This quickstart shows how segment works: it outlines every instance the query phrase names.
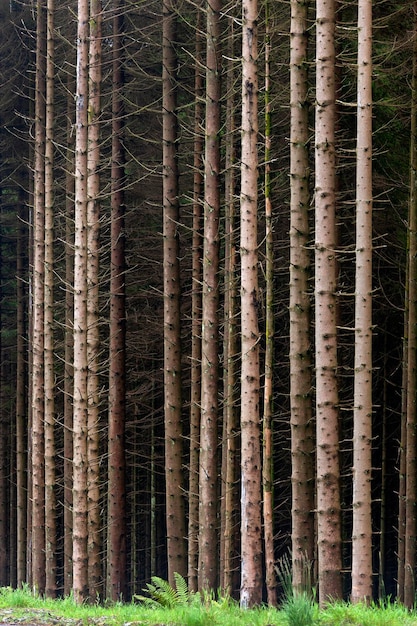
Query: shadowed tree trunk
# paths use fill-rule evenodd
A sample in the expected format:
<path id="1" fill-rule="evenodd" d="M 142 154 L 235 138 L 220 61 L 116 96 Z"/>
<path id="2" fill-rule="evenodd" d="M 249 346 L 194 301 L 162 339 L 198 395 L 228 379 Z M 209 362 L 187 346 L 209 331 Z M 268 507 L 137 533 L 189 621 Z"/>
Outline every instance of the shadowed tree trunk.
<path id="1" fill-rule="evenodd" d="M 370 602 L 372 597 L 372 531 L 371 508 L 372 442 L 372 0 L 358 0 L 358 76 L 357 93 L 358 107 L 357 111 L 356 202 L 356 270 L 355 293 L 355 351 L 354 374 L 353 491 L 352 568 L 352 587 L 351 598 L 352 602 Z"/>
<path id="2" fill-rule="evenodd" d="M 106 597 L 113 600 L 126 598 L 126 529 L 125 440 L 126 374 L 125 368 L 126 352 L 125 269 L 125 231 L 124 180 L 123 113 L 123 38 L 124 27 L 123 10 L 124 4 L 123 0 L 114 0 L 113 35 L 113 82 L 112 105 L 112 160 L 111 233 L 110 308 L 110 360 L 109 383 L 109 424 L 108 549 L 107 590 Z"/>
<path id="3" fill-rule="evenodd" d="M 315 193 L 315 305 L 316 365 L 316 419 L 317 463 L 317 521 L 319 600 L 321 606 L 328 601 L 341 598 L 342 593 L 341 578 L 342 561 L 341 556 L 341 525 L 339 447 L 338 410 L 336 298 L 337 276 L 336 249 L 335 168 L 335 44 L 334 40 L 335 18 L 335 0 L 318 0 L 316 11 L 316 101 L 315 168 L 316 174 Z"/>
<path id="4" fill-rule="evenodd" d="M 258 308 L 259 304 L 257 223 L 258 195 L 257 183 L 258 175 L 258 120 L 257 31 L 258 9 L 256 0 L 243 0 L 242 7 L 243 24 L 242 29 L 242 120 L 241 165 L 240 231 L 241 267 L 241 434 L 242 439 L 241 462 L 241 559 L 242 557 L 240 603 L 243 608 L 248 608 L 261 603 L 262 597 L 261 485 L 260 420 L 260 382 Z"/>
<path id="5" fill-rule="evenodd" d="M 163 119 L 163 261 L 164 283 L 164 374 L 165 432 L 166 519 L 167 529 L 168 574 L 169 584 L 174 585 L 174 571 L 183 576 L 187 576 L 186 531 L 184 494 L 183 487 L 183 446 L 181 416 L 182 401 L 181 378 L 180 277 L 178 229 L 179 213 L 177 150 L 176 74 L 177 62 L 174 46 L 176 39 L 176 21 L 172 0 L 164 0 L 163 5 L 162 61 Z"/>
<path id="6" fill-rule="evenodd" d="M 220 21 L 221 0 L 209 0 L 206 7 L 207 15 L 206 72 L 206 103 L 204 177 L 205 182 L 204 195 L 204 233 L 203 258 L 202 315 L 201 406 L 199 506 L 199 589 L 216 589 L 218 585 L 218 528 L 217 524 L 218 510 L 217 504 L 218 488 L 217 448 L 218 444 L 218 377 L 219 359 L 218 316 L 219 294 L 218 274 L 219 266 L 220 170 L 220 145 L 219 141 L 220 119 L 220 77 L 221 73 L 220 42 Z"/>

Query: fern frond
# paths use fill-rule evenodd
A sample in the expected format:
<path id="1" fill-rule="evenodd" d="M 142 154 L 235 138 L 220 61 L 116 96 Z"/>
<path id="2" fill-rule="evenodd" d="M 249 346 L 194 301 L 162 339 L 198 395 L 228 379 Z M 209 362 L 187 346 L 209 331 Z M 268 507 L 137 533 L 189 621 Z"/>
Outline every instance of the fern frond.
<path id="1" fill-rule="evenodd" d="M 176 589 L 176 595 L 177 603 L 183 605 L 190 604 L 191 594 L 188 588 L 188 585 L 186 581 L 183 576 L 181 576 L 178 572 L 174 572 L 175 585 Z"/>

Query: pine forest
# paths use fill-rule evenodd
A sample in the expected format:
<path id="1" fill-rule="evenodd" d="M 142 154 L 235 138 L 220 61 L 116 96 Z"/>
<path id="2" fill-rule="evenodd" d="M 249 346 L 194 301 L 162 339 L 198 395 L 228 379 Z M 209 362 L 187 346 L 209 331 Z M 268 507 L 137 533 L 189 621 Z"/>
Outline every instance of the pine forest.
<path id="1" fill-rule="evenodd" d="M 73 595 L 76 602 L 131 600 L 157 575 L 174 587 L 180 575 L 191 592 L 230 594 L 244 609 L 265 603 L 275 607 L 282 597 L 282 568 L 289 567 L 295 594 L 314 587 L 321 606 L 337 598 L 357 603 L 390 598 L 415 606 L 417 565 L 417 2 L 355 0 L 0 0 L 0 586 L 29 587 L 50 598 Z"/>

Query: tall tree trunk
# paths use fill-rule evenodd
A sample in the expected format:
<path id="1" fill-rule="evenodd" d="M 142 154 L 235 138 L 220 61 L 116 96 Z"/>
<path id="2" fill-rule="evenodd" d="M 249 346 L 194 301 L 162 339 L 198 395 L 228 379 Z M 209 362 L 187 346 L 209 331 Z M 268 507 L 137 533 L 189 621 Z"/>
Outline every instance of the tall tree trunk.
<path id="1" fill-rule="evenodd" d="M 310 203 L 309 176 L 308 79 L 307 65 L 308 25 L 307 19 L 308 5 L 305 1 L 293 0 L 291 5 L 290 90 L 291 119 L 290 124 L 290 169 L 291 193 L 290 216 L 290 364 L 292 487 L 292 538 L 293 586 L 296 594 L 305 589 L 306 564 L 313 561 L 315 551 L 314 512 L 314 430 L 312 416 L 312 370 L 310 324 L 310 300 L 308 283 L 311 261 L 308 243 L 310 238 L 308 214 Z"/>
<path id="2" fill-rule="evenodd" d="M 358 80 L 357 91 L 358 107 L 357 111 L 356 202 L 356 270 L 355 293 L 355 338 L 353 440 L 353 518 L 352 541 L 352 587 L 351 598 L 352 602 L 370 602 L 372 595 L 372 531 L 371 508 L 372 441 L 372 0 L 358 0 Z"/>
<path id="3" fill-rule="evenodd" d="M 219 365 L 218 352 L 218 314 L 219 292 L 218 276 L 219 264 L 220 172 L 220 148 L 219 141 L 220 119 L 220 80 L 221 74 L 220 43 L 220 22 L 221 0 L 209 0 L 207 5 L 206 84 L 206 106 L 204 175 L 205 179 L 204 198 L 204 224 L 202 318 L 201 400 L 199 511 L 199 589 L 216 589 L 218 585 L 218 560 L 217 551 L 218 545 L 217 508 L 218 483 L 217 478 L 218 414 L 218 369 Z"/>
<path id="4" fill-rule="evenodd" d="M 27 219 L 23 206 L 23 197 L 19 202 L 19 208 L 17 242 L 16 292 L 17 312 L 16 328 L 17 332 L 16 397 L 16 505 L 17 513 L 16 517 L 17 537 L 17 586 L 19 587 L 27 580 L 26 565 L 27 506 L 27 439 L 28 435 L 27 428 L 27 389 L 26 345 L 27 331 L 26 321 L 27 303 L 27 296 L 25 285 L 27 277 L 25 269 L 27 243 L 27 231 L 26 227 Z"/>
<path id="5" fill-rule="evenodd" d="M 270 163 L 271 155 L 271 116 L 272 112 L 270 98 L 270 66 L 271 36 L 269 20 L 269 4 L 268 1 L 265 8 L 266 16 L 265 57 L 265 174 L 264 178 L 265 192 L 265 221 L 266 225 L 265 244 L 266 318 L 265 345 L 265 367 L 263 421 L 263 514 L 265 557 L 267 598 L 269 606 L 277 606 L 277 597 L 274 548 L 273 459 L 273 433 L 272 426 L 273 404 L 273 374 L 274 340 L 274 259 L 273 219 L 271 188 Z"/>
<path id="6" fill-rule="evenodd" d="M 199 3 L 196 8 L 197 14 L 195 30 L 195 83 L 194 87 L 195 107 L 194 113 L 193 204 L 192 268 L 192 297 L 191 380 L 190 425 L 190 455 L 188 525 L 188 586 L 191 591 L 198 591 L 198 545 L 199 525 L 198 521 L 199 511 L 199 454 L 201 406 L 201 339 L 202 317 L 201 303 L 202 297 L 201 287 L 202 279 L 202 201 L 203 189 L 202 156 L 204 147 L 203 136 L 201 130 L 204 118 L 203 95 L 204 83 L 202 71 L 203 47 L 202 22 L 203 13 Z"/>
<path id="7" fill-rule="evenodd" d="M 260 604 L 262 600 L 262 574 L 261 497 L 260 411 L 260 384 L 258 306 L 259 306 L 257 220 L 258 198 L 257 182 L 258 178 L 258 118 L 257 31 L 258 9 L 256 0 L 242 0 L 242 121 L 241 166 L 240 227 L 241 270 L 241 432 L 242 441 L 241 462 L 241 556 L 242 560 L 240 602 L 241 606 L 245 608 Z"/>
<path id="8" fill-rule="evenodd" d="M 124 4 L 123 0 L 114 0 L 113 33 L 113 81 L 112 104 L 112 165 L 111 182 L 112 186 L 111 205 L 111 258 L 110 281 L 110 353 L 109 376 L 109 410 L 108 533 L 107 597 L 113 600 L 126 598 L 126 508 L 125 461 L 126 351 L 125 271 L 125 229 L 124 182 L 123 111 L 123 38 L 124 27 L 123 10 Z"/>
<path id="9" fill-rule="evenodd" d="M 417 422 L 416 401 L 417 340 L 417 120 L 417 3 L 414 3 L 414 21 L 413 72 L 411 90 L 411 124 L 410 147 L 410 187 L 408 229 L 408 301 L 406 307 L 408 311 L 407 352 L 406 420 L 405 505 L 404 599 L 405 605 L 410 608 L 414 607 L 416 586 L 415 581 L 416 562 L 417 524 L 416 519 L 417 507 L 416 503 L 417 481 L 417 449 L 416 426 Z"/>
<path id="10" fill-rule="evenodd" d="M 102 597 L 101 536 L 100 490 L 100 418 L 99 365 L 100 342 L 99 321 L 99 266 L 100 244 L 100 206 L 99 202 L 100 186 L 100 140 L 102 53 L 102 9 L 100 0 L 90 0 L 88 107 L 87 203 L 87 252 L 88 256 L 87 271 L 87 351 L 88 373 L 88 438 L 87 442 L 88 472 L 88 579 L 89 593 L 91 597 Z"/>
<path id="11" fill-rule="evenodd" d="M 223 520 L 222 525 L 220 559 L 221 568 L 220 587 L 235 597 L 239 590 L 240 578 L 240 550 L 239 513 L 240 503 L 238 486 L 240 473 L 239 468 L 240 431 L 237 383 L 238 379 L 237 357 L 239 350 L 238 313 L 237 229 L 236 176 L 235 166 L 236 160 L 236 98 L 234 83 L 236 77 L 234 59 L 235 50 L 234 15 L 229 17 L 228 42 L 227 53 L 228 61 L 226 90 L 227 94 L 226 111 L 225 162 L 225 189 L 224 298 L 224 375 L 223 446 L 222 452 Z"/>
<path id="12" fill-rule="evenodd" d="M 33 243 L 34 248 L 33 265 L 32 382 L 32 499 L 32 583 L 39 593 L 44 593 L 45 589 L 45 488 L 44 445 L 44 266 L 45 244 L 44 234 L 45 180 L 45 164 L 44 160 L 45 144 L 45 81 L 46 37 L 46 15 L 44 2 L 39 0 L 37 4 L 37 31 L 35 105 L 34 194 Z"/>
<path id="13" fill-rule="evenodd" d="M 168 577 L 170 584 L 174 584 L 174 571 L 186 577 L 187 570 L 185 506 L 183 494 L 183 447 L 181 413 L 182 405 L 181 378 L 180 280 L 178 224 L 179 216 L 177 146 L 176 78 L 177 61 L 174 47 L 176 28 L 176 21 L 172 0 L 163 0 L 163 59 L 162 78 L 163 100 L 163 244 L 164 300 L 164 367 L 165 411 L 165 456 Z"/>
<path id="14" fill-rule="evenodd" d="M 316 54 L 317 58 L 316 77 L 316 99 L 315 170 L 316 174 L 315 193 L 315 316 L 316 351 L 316 401 L 317 463 L 317 522 L 319 599 L 321 606 L 328 601 L 341 598 L 342 593 L 341 576 L 342 563 L 341 554 L 341 521 L 338 411 L 336 297 L 337 275 L 336 259 L 335 158 L 335 1 L 318 0 L 316 11 Z"/>
<path id="15" fill-rule="evenodd" d="M 74 253 L 74 360 L 73 433 L 73 589 L 76 602 L 84 602 L 88 597 L 88 458 L 87 454 L 88 402 L 87 375 L 88 370 L 87 351 L 87 264 L 88 260 L 87 237 L 87 189 L 88 113 L 88 69 L 89 5 L 88 0 L 78 0 L 77 57 L 76 96 L 75 182 L 75 230 Z"/>
<path id="16" fill-rule="evenodd" d="M 46 596 L 52 598 L 56 596 L 57 554 L 56 500 L 56 475 L 55 458 L 56 454 L 55 439 L 55 380 L 54 357 L 54 197 L 55 193 L 54 184 L 54 91 L 55 69 L 55 35 L 54 31 L 55 5 L 54 0 L 47 0 L 46 97 L 46 131 L 45 154 L 45 255 L 44 278 L 44 418 L 45 458 L 45 526 Z"/>

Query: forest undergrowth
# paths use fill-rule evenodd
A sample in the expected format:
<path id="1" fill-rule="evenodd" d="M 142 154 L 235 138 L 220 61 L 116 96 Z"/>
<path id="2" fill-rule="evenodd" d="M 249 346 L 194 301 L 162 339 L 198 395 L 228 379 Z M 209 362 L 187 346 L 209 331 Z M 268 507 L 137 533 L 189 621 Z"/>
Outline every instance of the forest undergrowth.
<path id="1" fill-rule="evenodd" d="M 98 601 L 94 604 L 77 605 L 73 598 L 51 599 L 43 599 L 28 588 L 14 590 L 7 587 L 0 589 L 0 626 L 53 626 L 57 625 L 70 626 L 234 626 L 417 626 L 417 611 L 409 611 L 398 603 L 383 602 L 369 606 L 339 602 L 329 605 L 325 610 L 320 610 L 317 604 L 306 596 L 294 597 L 283 602 L 280 608 L 261 607 L 247 610 L 240 609 L 239 604 L 228 597 L 212 598 L 189 597 L 186 602 L 178 601 L 171 606 L 148 602 L 139 599 L 131 604 L 122 602 L 104 606 Z"/>

